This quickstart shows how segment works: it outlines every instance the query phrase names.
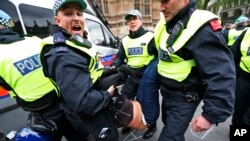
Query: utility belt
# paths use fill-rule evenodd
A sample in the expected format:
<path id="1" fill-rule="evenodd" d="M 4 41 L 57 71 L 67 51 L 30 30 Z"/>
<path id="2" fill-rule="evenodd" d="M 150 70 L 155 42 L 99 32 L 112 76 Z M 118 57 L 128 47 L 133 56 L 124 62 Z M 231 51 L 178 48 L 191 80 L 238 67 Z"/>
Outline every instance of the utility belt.
<path id="1" fill-rule="evenodd" d="M 197 82 L 199 83 L 191 84 L 189 83 L 177 86 L 172 87 L 169 85 L 161 85 L 161 89 L 164 91 L 168 90 L 175 91 L 179 91 L 183 92 L 185 99 L 185 101 L 189 103 L 196 102 L 200 101 L 204 94 L 207 87 L 207 84 L 202 82 Z M 192 92 L 190 93 L 187 92 Z M 164 97 L 164 94 L 163 95 Z"/>
<path id="2" fill-rule="evenodd" d="M 56 91 L 54 90 L 48 93 L 44 96 L 34 101 L 30 102 L 28 102 L 24 100 L 17 96 L 15 97 L 18 105 L 22 107 L 24 110 L 34 112 L 42 110 L 47 108 L 51 106 L 56 104 L 59 100 L 59 96 L 58 98 Z"/>
<path id="3" fill-rule="evenodd" d="M 197 102 L 201 100 L 204 94 L 207 87 L 207 84 L 202 82 L 198 82 L 197 84 L 189 85 L 185 86 L 187 85 L 184 85 L 183 90 L 185 92 L 191 91 L 195 91 L 198 93 L 194 95 L 190 94 L 186 94 L 185 97 L 186 102 L 190 103 L 193 102 Z"/>

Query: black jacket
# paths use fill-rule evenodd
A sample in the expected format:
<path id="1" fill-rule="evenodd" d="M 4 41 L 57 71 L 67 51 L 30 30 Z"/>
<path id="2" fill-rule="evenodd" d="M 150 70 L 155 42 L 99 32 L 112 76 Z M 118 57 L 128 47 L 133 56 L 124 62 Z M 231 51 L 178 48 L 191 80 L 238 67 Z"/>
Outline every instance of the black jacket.
<path id="1" fill-rule="evenodd" d="M 230 29 L 224 29 L 223 31 L 223 35 L 226 41 L 227 44 L 228 42 L 228 38 Z M 246 30 L 245 29 L 246 27 L 240 27 L 235 29 L 238 31 Z"/>
<path id="2" fill-rule="evenodd" d="M 242 33 L 237 39 L 231 48 L 232 52 L 234 57 L 235 65 L 237 72 L 238 76 L 241 76 L 245 78 L 246 79 L 250 79 L 250 74 L 241 69 L 240 64 L 241 59 L 242 55 L 241 50 L 240 52 L 241 47 L 241 43 L 248 29 L 242 32 Z"/>
<path id="3" fill-rule="evenodd" d="M 92 82 L 88 68 L 90 59 L 88 55 L 83 52 L 76 49 L 71 48 L 64 44 L 60 45 L 51 47 L 45 51 L 47 52 L 42 52 L 41 58 L 43 66 L 47 69 L 45 71 L 48 76 L 52 78 L 59 88 L 61 92 L 65 106 L 73 112 L 82 115 L 94 115 L 104 109 L 107 105 L 109 101 L 110 97 L 108 91 L 98 90 L 94 89 L 94 85 Z M 56 32 L 61 32 L 64 36 L 67 40 L 71 35 L 65 32 L 61 29 L 56 26 L 51 28 L 52 34 Z"/>
<path id="4" fill-rule="evenodd" d="M 207 86 L 203 96 L 203 101 L 204 103 L 202 115 L 211 123 L 216 123 L 225 121 L 233 113 L 234 107 L 235 81 L 236 79 L 233 56 L 224 39 L 221 29 L 214 30 L 211 24 L 207 23 L 197 31 L 191 39 L 179 50 L 175 54 L 182 57 L 186 60 L 193 59 L 196 63 L 196 67 L 193 67 L 188 77 L 182 82 L 178 82 L 174 80 L 161 77 L 163 83 L 163 87 L 167 85 L 174 88 L 181 88 L 189 85 L 193 86 L 199 84 L 199 82 L 205 83 Z M 168 33 L 171 33 L 174 25 L 180 20 L 184 20 L 189 18 L 190 13 L 196 9 L 194 2 L 190 1 L 190 3 L 177 15 L 168 23 L 167 30 Z"/>
<path id="5" fill-rule="evenodd" d="M 24 37 L 15 32 L 11 29 L 0 29 L 0 44 L 8 44 L 22 40 L 24 40 Z"/>

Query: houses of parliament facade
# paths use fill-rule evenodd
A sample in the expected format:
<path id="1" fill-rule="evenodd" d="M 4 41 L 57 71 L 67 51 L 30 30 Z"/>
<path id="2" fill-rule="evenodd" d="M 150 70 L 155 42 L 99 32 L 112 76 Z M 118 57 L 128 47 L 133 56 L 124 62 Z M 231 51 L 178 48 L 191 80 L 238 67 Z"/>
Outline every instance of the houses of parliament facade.
<path id="1" fill-rule="evenodd" d="M 111 31 L 114 35 L 123 36 L 129 33 L 128 27 L 124 18 L 124 17 L 128 12 L 129 10 L 133 9 L 137 9 L 141 12 L 143 25 L 146 29 L 150 30 L 154 30 L 155 25 L 156 25 L 160 18 L 160 2 L 157 0 L 87 0 L 93 5 L 94 2 L 94 8 L 96 8 L 101 12 L 102 16 L 107 22 Z M 250 0 L 234 0 L 236 1 L 229 2 L 223 6 L 217 5 L 216 4 L 208 9 L 211 11 L 221 17 L 222 21 L 225 23 L 229 22 L 233 22 L 236 18 L 242 14 L 243 14 L 249 17 L 250 15 Z"/>
<path id="2" fill-rule="evenodd" d="M 154 30 L 154 28 L 160 18 L 160 4 L 158 0 L 89 0 L 89 2 L 95 5 L 94 8 L 98 8 L 102 14 L 102 16 L 107 20 L 110 29 L 114 35 L 123 36 L 127 34 L 129 32 L 127 24 L 125 19 L 124 18 L 128 11 L 132 9 L 137 9 L 141 12 L 143 25 L 146 29 L 150 30 Z"/>

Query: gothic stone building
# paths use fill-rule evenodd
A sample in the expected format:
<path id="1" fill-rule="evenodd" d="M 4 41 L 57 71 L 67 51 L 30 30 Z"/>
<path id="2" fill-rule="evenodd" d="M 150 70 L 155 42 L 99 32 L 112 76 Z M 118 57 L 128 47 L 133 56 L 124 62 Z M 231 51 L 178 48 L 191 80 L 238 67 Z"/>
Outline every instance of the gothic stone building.
<path id="1" fill-rule="evenodd" d="M 128 34 L 128 27 L 124 18 L 128 11 L 132 9 L 137 9 L 141 12 L 142 16 L 143 25 L 146 29 L 151 30 L 153 30 L 158 21 L 160 17 L 160 3 L 156 0 L 90 0 L 93 1 L 97 4 L 99 9 L 108 22 L 111 30 L 115 35 L 122 36 Z"/>
<path id="2" fill-rule="evenodd" d="M 95 8 L 99 10 L 102 14 L 102 18 L 103 17 L 108 21 L 110 29 L 115 35 L 122 36 L 128 34 L 128 27 L 124 18 L 124 17 L 128 12 L 129 10 L 134 9 L 139 9 L 142 14 L 142 18 L 143 24 L 145 28 L 150 30 L 154 30 L 154 28 L 160 18 L 160 4 L 158 0 L 87 0 L 91 3 L 95 3 L 96 7 Z M 238 17 L 243 14 L 249 17 L 250 17 L 250 0 L 234 0 L 234 1 L 226 3 L 222 7 L 219 5 L 215 5 L 210 9 L 209 10 L 216 14 L 218 14 L 221 18 L 224 24 L 225 23 L 232 22 Z"/>

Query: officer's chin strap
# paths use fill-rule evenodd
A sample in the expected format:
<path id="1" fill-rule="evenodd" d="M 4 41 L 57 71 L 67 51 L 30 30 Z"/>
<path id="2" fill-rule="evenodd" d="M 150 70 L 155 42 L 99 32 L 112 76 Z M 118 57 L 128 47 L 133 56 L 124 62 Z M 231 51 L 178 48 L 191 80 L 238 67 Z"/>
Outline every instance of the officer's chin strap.
<path id="1" fill-rule="evenodd" d="M 75 34 L 73 35 L 68 39 L 70 40 L 77 44 L 77 45 L 88 48 L 88 49 L 92 47 L 92 43 L 86 39 L 80 36 L 80 35 Z"/>
<path id="2" fill-rule="evenodd" d="M 27 125 L 33 129 L 37 131 L 43 132 L 46 133 L 53 133 L 57 131 L 57 126 L 55 122 L 51 120 L 44 120 L 42 116 L 40 114 L 33 112 L 32 112 L 29 114 L 28 121 Z"/>

